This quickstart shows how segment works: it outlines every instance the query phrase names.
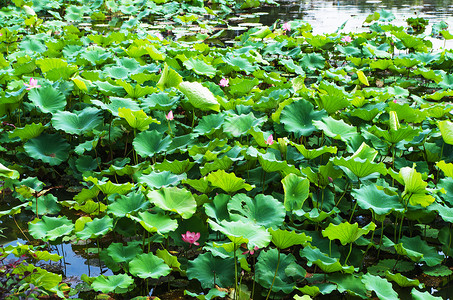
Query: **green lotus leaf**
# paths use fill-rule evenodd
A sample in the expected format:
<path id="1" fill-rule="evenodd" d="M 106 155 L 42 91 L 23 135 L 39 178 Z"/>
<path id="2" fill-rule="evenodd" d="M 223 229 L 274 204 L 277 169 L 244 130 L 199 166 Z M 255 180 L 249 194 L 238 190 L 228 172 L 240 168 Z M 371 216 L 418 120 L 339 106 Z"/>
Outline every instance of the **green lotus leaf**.
<path id="1" fill-rule="evenodd" d="M 179 175 L 175 175 L 168 171 L 164 171 L 162 172 L 152 172 L 149 174 L 140 176 L 138 182 L 143 184 L 143 183 L 147 185 L 149 189 L 158 189 L 163 187 L 174 186 L 179 184 L 181 180 L 186 179 L 186 174 Z"/>
<path id="2" fill-rule="evenodd" d="M 43 112 L 46 113 L 54 113 L 58 111 L 64 110 L 66 104 L 66 100 L 64 95 L 56 89 L 51 86 L 46 86 L 46 87 L 34 89 L 30 90 L 28 96 L 29 100 Z"/>
<path id="3" fill-rule="evenodd" d="M 16 179 L 20 177 L 20 175 L 18 171 L 10 169 L 5 166 L 1 163 L 0 164 L 0 178 L 7 178 Z"/>
<path id="4" fill-rule="evenodd" d="M 437 265 L 432 267 L 426 266 L 422 266 L 422 269 L 423 273 L 429 276 L 440 277 L 445 277 L 449 276 L 453 274 L 453 272 L 448 266 L 444 265 Z"/>
<path id="5" fill-rule="evenodd" d="M 97 215 L 103 212 L 108 208 L 105 204 L 91 200 L 89 200 L 82 204 L 81 204 L 68 201 L 63 202 L 64 205 L 70 207 L 71 209 L 83 211 L 85 213 L 91 215 Z"/>
<path id="6" fill-rule="evenodd" d="M 212 92 L 208 88 L 204 87 L 201 83 L 197 82 L 190 82 L 182 81 L 177 88 L 186 96 L 190 104 L 194 107 L 200 109 L 204 111 L 211 110 L 218 111 L 220 110 L 220 106 L 217 100 Z"/>
<path id="7" fill-rule="evenodd" d="M 312 286 L 306 285 L 301 288 L 296 288 L 305 295 L 302 297 L 296 295 L 293 299 L 300 300 L 310 300 L 313 299 L 308 296 L 315 297 L 320 294 L 325 295 L 327 295 L 337 289 L 336 284 L 322 283 L 321 284 L 317 283 L 316 285 Z"/>
<path id="8" fill-rule="evenodd" d="M 248 191 L 252 190 L 254 187 L 246 183 L 244 179 L 238 177 L 233 173 L 227 173 L 223 170 L 210 173 L 207 177 L 207 179 L 211 184 L 212 186 L 220 188 L 228 193 L 233 193 L 239 190 L 244 189 Z"/>
<path id="9" fill-rule="evenodd" d="M 111 182 L 110 180 L 106 182 L 98 182 L 97 179 L 94 183 L 99 189 L 102 192 L 107 195 L 115 194 L 116 193 L 122 195 L 127 193 L 131 191 L 131 190 L 134 186 L 132 183 L 128 182 L 121 184 L 116 184 Z"/>
<path id="10" fill-rule="evenodd" d="M 66 111 L 59 111 L 53 114 L 52 121 L 52 125 L 57 129 L 65 131 L 66 133 L 80 135 L 88 131 L 90 131 L 99 126 L 104 122 L 100 113 L 101 111 L 97 109 L 89 107 L 87 107 L 80 111 L 75 111 L 74 113 Z"/>
<path id="11" fill-rule="evenodd" d="M 261 251 L 256 264 L 256 281 L 265 288 L 269 289 L 273 282 L 272 291 L 276 292 L 281 291 L 287 294 L 292 292 L 295 288 L 295 283 L 293 279 L 288 276 L 286 270 L 289 269 L 295 269 L 299 273 L 298 276 L 304 278 L 306 271 L 301 266 L 296 263 L 295 257 L 291 254 L 279 254 L 277 249 L 271 249 L 267 251 Z M 278 265 L 277 276 L 274 277 L 277 267 Z"/>
<path id="12" fill-rule="evenodd" d="M 369 146 L 364 142 L 361 145 L 351 157 L 351 158 L 355 158 L 357 157 L 361 159 L 365 159 L 370 161 L 374 161 L 374 160 L 378 154 L 378 151 Z"/>
<path id="13" fill-rule="evenodd" d="M 239 245 L 244 243 L 248 244 L 248 247 L 251 248 L 255 247 L 262 248 L 266 247 L 270 243 L 271 237 L 270 233 L 262 226 L 259 226 L 251 222 L 238 221 L 234 221 L 230 222 L 225 220 L 223 220 L 218 224 L 211 220 L 207 220 L 213 230 L 219 231 L 227 236 L 235 245 Z"/>
<path id="14" fill-rule="evenodd" d="M 413 288 L 411 292 L 411 293 L 413 300 L 441 300 L 444 298 L 440 297 L 437 297 L 430 294 L 430 292 L 426 291 L 422 293 L 415 288 Z"/>
<path id="15" fill-rule="evenodd" d="M 181 272 L 181 265 L 178 260 L 176 256 L 172 255 L 166 249 L 160 250 L 160 249 L 156 251 L 156 256 L 163 260 L 165 263 L 165 264 L 169 266 L 172 270 Z"/>
<path id="16" fill-rule="evenodd" d="M 164 159 L 164 161 L 160 163 L 154 165 L 155 169 L 161 171 L 169 171 L 175 174 L 179 175 L 187 172 L 196 164 L 188 159 L 181 161 L 176 160 L 172 161 L 168 161 L 167 159 Z"/>
<path id="17" fill-rule="evenodd" d="M 114 262 L 119 263 L 124 263 L 122 262 L 128 263 L 132 260 L 137 256 L 143 253 L 143 251 L 141 247 L 140 242 L 136 241 L 134 242 L 130 242 L 126 244 L 128 245 L 124 245 L 121 243 L 111 243 L 107 249 L 106 249 L 109 256 L 112 258 Z"/>
<path id="18" fill-rule="evenodd" d="M 242 136 L 248 132 L 250 128 L 257 126 L 261 124 L 265 121 L 265 118 L 256 118 L 252 112 L 248 113 L 250 114 L 244 115 L 246 114 L 238 115 L 230 115 L 225 118 L 225 122 L 223 126 L 224 131 L 231 136 L 236 137 Z"/>
<path id="19" fill-rule="evenodd" d="M 162 209 L 168 211 L 172 211 L 177 213 L 183 217 L 181 218 L 188 219 L 195 213 L 197 205 L 195 199 L 190 191 L 185 189 L 181 189 L 174 187 L 164 188 L 157 190 L 150 191 L 147 195 L 151 202 Z"/>
<path id="20" fill-rule="evenodd" d="M 259 79 L 255 78 L 251 79 L 247 79 L 242 77 L 238 77 L 234 78 L 230 78 L 230 84 L 229 91 L 233 96 L 238 98 L 242 96 L 248 95 L 252 89 L 260 83 Z M 228 109 L 235 108 L 233 107 L 235 106 L 227 108 L 222 102 L 222 106 L 226 109 Z"/>
<path id="21" fill-rule="evenodd" d="M 367 234 L 371 231 L 375 230 L 376 226 L 372 221 L 366 226 L 362 228 L 358 227 L 358 223 L 350 224 L 349 222 L 345 222 L 337 225 L 330 223 L 328 227 L 322 231 L 322 235 L 329 238 L 329 240 L 333 240 L 337 239 L 344 245 L 351 243 L 355 241 L 360 237 Z"/>
<path id="22" fill-rule="evenodd" d="M 304 57 L 300 60 L 300 64 L 307 70 L 310 71 L 314 71 L 324 69 L 325 63 L 325 59 L 321 54 L 317 53 L 308 53 L 302 56 Z M 308 42 L 311 44 L 316 47 L 321 45 L 319 44 L 315 46 L 315 41 L 315 40 L 319 41 L 320 36 L 317 36 L 312 39 Z M 333 44 L 331 40 L 329 39 L 325 39 L 327 40 L 320 42 L 324 45 Z"/>
<path id="23" fill-rule="evenodd" d="M 305 201 L 308 197 L 309 193 L 309 187 L 310 183 L 308 179 L 300 177 L 294 174 L 288 174 L 282 181 L 283 186 L 284 190 L 284 204 L 286 211 L 292 211 L 301 209 Z"/>
<path id="24" fill-rule="evenodd" d="M 409 261 L 404 261 L 400 260 L 398 261 L 395 259 L 384 259 L 379 261 L 376 265 L 370 266 L 368 269 L 368 273 L 372 274 L 373 275 L 377 275 L 384 276 L 387 271 L 391 272 L 395 271 L 404 273 L 405 272 L 409 272 L 413 270 L 414 270 L 414 263 Z"/>
<path id="25" fill-rule="evenodd" d="M 445 143 L 452 145 L 453 145 L 453 123 L 445 120 L 446 121 L 440 121 L 438 122 L 438 126 L 440 130 L 442 137 Z"/>
<path id="26" fill-rule="evenodd" d="M 44 241 L 53 241 L 62 236 L 69 235 L 73 231 L 74 227 L 73 223 L 66 217 L 51 217 L 43 216 L 41 220 L 37 219 L 29 223 L 29 233 L 36 239 L 40 239 Z"/>
<path id="27" fill-rule="evenodd" d="M 140 111 L 140 107 L 137 103 L 130 99 L 126 98 L 110 97 L 110 103 L 106 104 L 98 100 L 91 100 L 91 102 L 97 106 L 101 107 L 103 109 L 108 111 L 113 115 L 118 117 L 119 115 L 119 109 L 122 108 L 126 108 L 131 110 L 132 111 Z"/>
<path id="28" fill-rule="evenodd" d="M 127 79 L 129 75 L 131 72 L 127 68 L 120 66 L 113 66 L 104 69 L 104 72 L 107 77 L 110 77 L 116 79 Z"/>
<path id="29" fill-rule="evenodd" d="M 57 214 L 61 209 L 60 205 L 58 203 L 58 198 L 51 194 L 45 194 L 47 195 L 40 196 L 36 199 L 37 198 L 32 198 L 31 202 L 31 206 L 27 207 L 27 209 L 32 211 L 36 214 L 40 215 L 53 214 Z M 38 203 L 38 205 L 36 205 L 36 200 Z"/>
<path id="30" fill-rule="evenodd" d="M 232 197 L 227 206 L 230 215 L 231 221 L 238 221 L 242 220 L 245 222 L 250 221 L 258 225 L 268 228 L 273 227 L 277 228 L 281 226 L 284 220 L 286 213 L 284 205 L 272 196 L 260 194 L 256 195 L 253 199 L 244 194 L 237 194 Z"/>
<path id="31" fill-rule="evenodd" d="M 134 148 L 139 155 L 144 158 L 148 157 L 152 157 L 156 154 L 163 152 L 167 150 L 171 143 L 171 137 L 169 136 L 163 137 L 163 134 L 155 130 L 150 131 L 145 131 L 138 134 L 134 139 L 133 144 Z"/>
<path id="32" fill-rule="evenodd" d="M 307 179 L 313 184 L 320 187 L 325 187 L 329 185 L 331 180 L 342 177 L 343 173 L 341 170 L 335 168 L 332 162 L 330 161 L 325 165 L 323 165 L 318 168 L 318 172 L 316 173 L 310 168 L 312 167 L 308 167 L 301 169 L 301 173 L 306 175 Z"/>
<path id="33" fill-rule="evenodd" d="M 200 75 L 205 75 L 211 78 L 215 76 L 216 74 L 216 68 L 199 59 L 189 58 L 189 59 L 183 62 L 183 64 L 187 69 L 192 70 L 197 74 Z"/>
<path id="34" fill-rule="evenodd" d="M 372 184 L 373 185 L 363 185 L 358 189 L 353 189 L 351 193 L 352 197 L 357 200 L 358 205 L 363 209 L 370 209 L 377 215 L 388 215 L 390 212 L 395 211 L 402 212 L 404 208 L 400 201 L 398 195 L 390 195 L 386 194 L 384 190 L 378 189 L 376 185 Z"/>
<path id="35" fill-rule="evenodd" d="M 126 293 L 133 284 L 134 280 L 130 276 L 126 274 L 120 274 L 116 275 L 107 276 L 101 275 L 95 278 L 91 285 L 91 286 L 95 291 L 99 291 L 103 293 L 109 293 L 113 292 L 117 294 Z"/>
<path id="36" fill-rule="evenodd" d="M 234 277 L 235 279 L 234 270 L 234 263 L 233 258 L 226 258 L 214 257 L 211 253 L 207 253 L 201 254 L 195 259 L 189 261 L 187 272 L 187 276 L 189 280 L 196 279 L 200 282 L 202 287 L 206 289 L 208 288 L 212 288 L 216 285 L 226 288 L 234 284 Z"/>
<path id="37" fill-rule="evenodd" d="M 57 58 L 44 58 L 36 61 L 36 63 L 40 68 L 46 78 L 52 81 L 57 81 L 61 79 L 65 80 L 69 80 L 78 70 L 77 66 L 73 65 L 68 65 L 67 61 Z"/>
<path id="38" fill-rule="evenodd" d="M 221 291 L 216 288 L 211 288 L 207 294 L 202 293 L 200 294 L 198 294 L 194 293 L 187 290 L 184 290 L 184 295 L 187 295 L 193 298 L 195 298 L 201 300 L 209 300 L 213 299 L 217 297 L 224 298 L 226 297 L 227 293 L 226 291 Z M 238 292 L 238 296 L 241 297 L 240 295 Z"/>
<path id="39" fill-rule="evenodd" d="M 425 262 L 429 266 L 435 266 L 439 264 L 443 261 L 444 256 L 438 253 L 435 247 L 429 246 L 427 242 L 423 240 L 418 236 L 410 238 L 405 236 L 399 240 L 399 244 L 394 245 L 395 248 L 398 254 L 402 255 L 406 255 L 412 260 L 418 262 Z"/>
<path id="40" fill-rule="evenodd" d="M 157 85 L 161 90 L 165 90 L 166 88 L 177 87 L 181 84 L 183 80 L 181 76 L 174 70 L 169 68 L 167 64 L 165 64 L 163 69 L 162 74 Z"/>
<path id="41" fill-rule="evenodd" d="M 0 218 L 7 215 L 12 216 L 13 216 L 17 214 L 21 213 L 22 209 L 23 208 L 28 206 L 30 204 L 28 203 L 23 203 L 19 205 L 12 208 L 8 210 L 6 210 L 0 211 Z"/>
<path id="42" fill-rule="evenodd" d="M 292 59 L 280 59 L 279 62 L 284 66 L 285 66 L 288 71 L 304 76 L 305 74 L 305 73 L 302 67 L 295 63 L 294 62 Z"/>
<path id="43" fill-rule="evenodd" d="M 248 59 L 242 57 L 234 56 L 229 56 L 231 57 L 226 57 L 223 59 L 225 63 L 231 66 L 232 66 L 235 71 L 243 71 L 247 74 L 249 74 L 255 71 L 256 67 L 250 63 Z"/>
<path id="44" fill-rule="evenodd" d="M 405 187 L 404 193 L 410 193 L 408 194 L 424 193 L 428 184 L 428 183 L 422 180 L 422 174 L 416 171 L 415 166 L 411 168 L 409 167 L 405 167 L 401 168 L 399 173 L 400 177 L 402 180 Z"/>
<path id="45" fill-rule="evenodd" d="M 108 205 L 107 212 L 112 214 L 117 217 L 123 217 L 127 214 L 133 213 L 139 211 L 146 210 L 150 205 L 149 201 L 145 199 L 142 193 L 138 192 L 132 192 L 126 195 L 121 195 L 120 197 L 116 198 L 114 202 Z"/>
<path id="46" fill-rule="evenodd" d="M 408 141 L 412 139 L 420 133 L 420 129 L 415 129 L 409 126 L 406 126 L 402 127 L 402 126 L 397 130 L 389 129 L 391 130 L 383 130 L 375 126 L 373 126 L 369 131 L 373 134 L 391 144 L 395 144 L 401 141 L 406 140 Z"/>
<path id="47" fill-rule="evenodd" d="M 160 93 L 153 93 L 142 100 L 142 108 L 146 110 L 147 109 L 157 109 L 161 110 L 168 111 L 178 102 L 179 98 L 180 97 L 170 97 L 168 93 L 162 92 L 158 92 Z"/>
<path id="48" fill-rule="evenodd" d="M 422 193 L 419 193 L 415 194 L 411 194 L 410 198 L 409 199 L 409 203 L 413 206 L 421 205 L 422 207 L 426 207 L 430 205 L 435 202 L 435 198 L 433 196 Z"/>
<path id="49" fill-rule="evenodd" d="M 443 160 L 438 162 L 437 161 L 436 165 L 439 169 L 443 171 L 446 176 L 451 177 L 453 178 L 453 163 L 445 163 L 445 161 Z"/>
<path id="50" fill-rule="evenodd" d="M 149 124 L 154 123 L 160 124 L 160 121 L 157 120 L 147 116 L 145 112 L 142 110 L 136 111 L 132 111 L 131 109 L 122 107 L 118 109 L 118 116 L 126 119 L 126 120 L 131 127 L 140 131 L 143 131 L 148 129 L 149 128 Z"/>
<path id="51" fill-rule="evenodd" d="M 348 99 L 347 95 L 343 89 L 338 87 L 334 84 L 326 83 L 324 81 L 320 84 L 319 89 L 320 107 L 326 110 L 329 115 L 347 107 L 350 105 L 350 101 Z"/>
<path id="52" fill-rule="evenodd" d="M 330 273 L 341 271 L 347 273 L 354 273 L 354 266 L 342 266 L 338 258 L 331 257 L 326 254 L 321 252 L 318 248 L 305 247 L 304 249 L 300 251 L 301 257 L 307 258 L 307 264 L 310 268 L 314 264 L 320 268 L 323 272 Z"/>
<path id="53" fill-rule="evenodd" d="M 316 128 L 313 124 L 313 121 L 317 120 L 321 120 L 327 113 L 323 110 L 319 111 L 315 111 L 314 107 L 311 103 L 306 100 L 302 99 L 295 101 L 290 104 L 285 106 L 282 111 L 280 117 L 280 123 L 284 124 L 286 130 L 295 134 L 298 139 L 302 136 L 307 136 L 311 135 L 315 130 L 316 132 Z"/>
<path id="54" fill-rule="evenodd" d="M 318 157 L 326 153 L 336 154 L 337 152 L 337 147 L 335 146 L 324 146 L 317 149 L 307 149 L 304 145 L 300 145 L 293 142 L 289 143 L 296 148 L 305 158 L 310 160 Z"/>
<path id="55" fill-rule="evenodd" d="M 357 177 L 362 178 L 366 177 L 374 173 L 378 173 L 382 175 L 387 175 L 387 169 L 383 163 L 374 163 L 369 160 L 361 159 L 357 157 L 355 158 L 351 156 L 346 158 L 343 157 L 339 158 L 337 157 L 332 160 L 335 165 L 339 166 L 349 175 L 346 171 L 349 171 Z"/>
<path id="56" fill-rule="evenodd" d="M 333 283 L 337 284 L 337 288 L 340 293 L 346 292 L 354 296 L 357 296 L 363 299 L 369 299 L 366 287 L 365 286 L 357 275 L 349 274 L 334 273 L 333 275 L 329 275 L 329 281 L 333 282 Z"/>
<path id="57" fill-rule="evenodd" d="M 38 136 L 44 131 L 44 127 L 41 123 L 35 124 L 36 123 L 26 124 L 23 128 L 15 128 L 13 132 L 9 133 L 8 137 L 11 139 L 18 137 L 23 141 L 26 141 L 30 139 L 34 138 Z"/>
<path id="58" fill-rule="evenodd" d="M 60 135 L 56 134 L 43 134 L 35 138 L 28 140 L 24 145 L 25 152 L 31 157 L 35 159 L 40 160 L 53 166 L 58 165 L 67 160 L 69 153 L 70 146 Z"/>
<path id="59" fill-rule="evenodd" d="M 151 253 L 145 253 L 140 255 L 139 255 L 129 262 L 129 270 L 132 275 L 137 276 L 141 278 L 159 278 L 168 275 L 171 271 L 170 267 L 166 265 L 162 259 L 158 257 Z"/>
<path id="60" fill-rule="evenodd" d="M 313 125 L 319 130 L 323 130 L 325 135 L 332 138 L 341 140 L 346 142 L 354 137 L 358 135 L 357 128 L 346 123 L 342 120 L 337 120 L 330 117 L 324 117 L 320 120 L 318 119 L 313 121 Z"/>
<path id="61" fill-rule="evenodd" d="M 420 281 L 416 279 L 410 279 L 400 273 L 394 274 L 388 271 L 386 271 L 385 275 L 388 280 L 395 282 L 400 286 L 402 287 L 417 286 L 415 287 L 421 286 Z"/>
<path id="62" fill-rule="evenodd" d="M 128 214 L 127 216 L 133 220 L 139 222 L 147 231 L 152 233 L 156 232 L 162 235 L 166 234 L 175 230 L 178 228 L 178 224 L 176 220 L 171 219 L 169 216 L 161 214 L 153 214 L 146 211 L 144 212 L 139 212 L 137 217 Z"/>
<path id="63" fill-rule="evenodd" d="M 103 236 L 113 229 L 113 219 L 108 216 L 104 216 L 103 218 L 97 218 L 90 222 L 86 223 L 83 230 L 76 233 L 77 237 L 84 240 L 98 237 Z"/>
<path id="64" fill-rule="evenodd" d="M 217 159 L 210 163 L 207 163 L 199 169 L 202 176 L 204 176 L 209 173 L 220 169 L 223 170 L 228 170 L 233 165 L 234 161 L 229 157 L 225 155 L 221 159 Z"/>
<path id="65" fill-rule="evenodd" d="M 310 212 L 305 212 L 303 209 L 295 211 L 292 212 L 298 216 L 302 216 L 313 222 L 318 223 L 335 214 L 339 213 L 340 210 L 337 208 L 332 209 L 330 212 L 320 211 L 319 212 L 318 208 L 314 208 L 309 211 Z"/>
<path id="66" fill-rule="evenodd" d="M 136 99 L 141 98 L 147 95 L 158 91 L 158 89 L 154 87 L 148 86 L 146 86 L 142 87 L 139 83 L 134 86 L 122 80 L 118 79 L 114 82 L 124 88 L 128 96 L 134 99 Z"/>
<path id="67" fill-rule="evenodd" d="M 305 235 L 305 233 L 297 233 L 294 231 L 281 230 L 281 229 L 274 230 L 271 228 L 269 228 L 269 232 L 271 233 L 272 239 L 272 243 L 279 249 L 285 249 L 290 247 L 294 245 L 302 245 L 306 246 L 308 243 L 312 241 L 312 237 Z"/>
<path id="68" fill-rule="evenodd" d="M 275 155 L 272 153 L 268 152 L 263 155 L 259 153 L 258 154 L 258 160 L 261 166 L 264 171 L 269 173 L 271 172 L 275 172 L 279 171 L 283 174 L 300 174 L 298 169 L 293 166 L 294 165 L 289 164 L 285 161 L 280 161 L 276 160 Z"/>
<path id="69" fill-rule="evenodd" d="M 205 211 L 207 216 L 213 219 L 218 223 L 222 221 L 223 220 L 229 220 L 228 204 L 231 198 L 229 195 L 223 194 L 219 194 L 214 197 L 214 198 L 212 202 L 204 204 Z"/>
<path id="70" fill-rule="evenodd" d="M 182 181 L 183 184 L 187 184 L 191 186 L 193 188 L 201 193 L 206 194 L 207 194 L 213 190 L 213 189 L 210 185 L 208 180 L 205 176 L 197 180 L 191 179 L 186 179 Z"/>
<path id="71" fill-rule="evenodd" d="M 392 299 L 398 300 L 399 298 L 397 293 L 393 290 L 392 285 L 392 284 L 385 279 L 378 276 L 376 276 L 366 273 L 368 274 L 363 275 L 362 277 L 362 281 L 365 285 L 368 290 L 372 291 L 376 294 L 379 299 L 388 300 L 394 300 Z"/>

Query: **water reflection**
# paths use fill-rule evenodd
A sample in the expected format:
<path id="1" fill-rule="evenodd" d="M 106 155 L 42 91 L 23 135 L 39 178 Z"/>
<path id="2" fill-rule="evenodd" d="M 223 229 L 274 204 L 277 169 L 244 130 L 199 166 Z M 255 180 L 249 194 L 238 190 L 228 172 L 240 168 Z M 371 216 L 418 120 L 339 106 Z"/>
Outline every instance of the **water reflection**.
<path id="1" fill-rule="evenodd" d="M 264 10 L 269 13 L 261 18 L 260 22 L 267 25 L 273 23 L 277 18 L 285 21 L 289 21 L 295 19 L 301 19 L 309 22 L 314 28 L 314 33 L 330 33 L 334 32 L 346 21 L 346 25 L 343 31 L 348 32 L 362 30 L 362 24 L 368 14 L 384 9 L 390 11 L 395 15 L 396 19 L 394 23 L 398 25 L 406 25 L 405 20 L 410 17 L 422 17 L 430 20 L 430 25 L 442 21 L 444 21 L 450 24 L 450 31 L 453 24 L 453 1 L 449 0 L 383 0 L 370 0 L 366 1 L 360 0 L 305 0 L 295 1 L 281 0 L 281 7 L 269 7 Z"/>

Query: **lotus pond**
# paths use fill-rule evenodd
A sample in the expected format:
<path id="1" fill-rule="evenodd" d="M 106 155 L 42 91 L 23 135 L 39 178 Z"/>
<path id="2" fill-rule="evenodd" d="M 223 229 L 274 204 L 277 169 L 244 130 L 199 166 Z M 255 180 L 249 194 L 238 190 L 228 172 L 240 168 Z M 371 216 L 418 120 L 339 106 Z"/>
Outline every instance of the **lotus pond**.
<path id="1" fill-rule="evenodd" d="M 234 29 L 225 22 L 253 8 L 275 6 L 274 1 L 200 1 L 84 0 L 0 1 L 0 225 L 2 236 L 21 239 L 0 249 L 0 299 L 191 299 L 310 299 L 314 298 L 447 299 L 452 272 L 453 198 L 453 51 L 444 44 L 453 38 L 445 21 L 432 24 L 420 17 L 397 21 L 392 13 L 381 9 L 365 18 L 361 32 L 345 32 L 341 26 L 335 33 L 315 34 L 310 24 L 300 20 Z M 234 40 L 225 39 L 228 30 L 237 32 Z M 67 269 L 85 265 L 76 275 Z M 434 40 L 445 46 L 432 47 Z"/>

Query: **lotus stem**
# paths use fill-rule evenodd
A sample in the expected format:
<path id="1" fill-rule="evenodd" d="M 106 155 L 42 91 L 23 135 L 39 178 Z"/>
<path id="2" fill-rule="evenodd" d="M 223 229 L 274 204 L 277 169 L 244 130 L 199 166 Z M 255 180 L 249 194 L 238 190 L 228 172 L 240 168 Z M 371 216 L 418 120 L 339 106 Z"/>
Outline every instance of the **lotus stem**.
<path id="1" fill-rule="evenodd" d="M 17 222 L 15 218 L 15 217 L 14 213 L 12 216 L 14 221 L 16 225 L 19 229 L 27 241 L 30 243 L 30 241 L 27 236 L 26 236 L 24 232 L 21 228 Z"/>
<path id="2" fill-rule="evenodd" d="M 237 265 L 236 246 L 235 242 L 234 244 L 233 251 L 234 260 L 235 274 L 235 281 L 234 298 L 236 300 L 237 298 L 238 280 L 237 276 L 238 272 Z"/>
<path id="3" fill-rule="evenodd" d="M 348 254 L 346 258 L 345 263 L 346 265 L 348 262 L 348 260 L 352 251 L 352 242 L 348 245 L 350 245 Z"/>
<path id="4" fill-rule="evenodd" d="M 357 200 L 355 204 L 349 220 L 349 223 L 351 223 L 353 216 L 358 204 L 358 202 Z"/>
<path id="5" fill-rule="evenodd" d="M 280 260 L 280 249 L 276 249 L 278 250 L 278 257 L 277 264 L 274 276 L 272 282 L 271 286 L 267 295 L 266 300 L 268 300 L 272 290 L 276 277 L 278 272 Z"/>

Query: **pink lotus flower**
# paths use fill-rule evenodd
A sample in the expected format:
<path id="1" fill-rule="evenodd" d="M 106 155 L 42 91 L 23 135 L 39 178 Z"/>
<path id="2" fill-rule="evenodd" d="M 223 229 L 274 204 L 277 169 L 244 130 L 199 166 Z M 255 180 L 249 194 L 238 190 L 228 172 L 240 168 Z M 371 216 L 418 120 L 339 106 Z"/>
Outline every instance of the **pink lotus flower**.
<path id="1" fill-rule="evenodd" d="M 243 255 L 248 254 L 253 255 L 255 252 L 256 251 L 260 249 L 256 246 L 254 246 L 253 250 L 247 250 L 242 253 Z M 245 246 L 247 245 L 243 244 L 240 246 L 247 247 Z"/>
<path id="2" fill-rule="evenodd" d="M 30 78 L 29 84 L 24 83 L 26 84 L 23 85 L 27 86 L 26 90 L 30 90 L 34 88 L 38 88 L 42 86 L 41 85 L 37 85 L 38 81 L 32 78 Z"/>
<path id="3" fill-rule="evenodd" d="M 158 31 L 155 35 L 158 39 L 162 41 L 164 39 L 163 35 L 159 32 Z"/>
<path id="4" fill-rule="evenodd" d="M 395 103 L 397 103 L 397 100 L 395 99 L 392 101 Z"/>
<path id="5" fill-rule="evenodd" d="M 268 145 L 272 145 L 274 142 L 272 133 L 267 139 L 265 143 Z"/>
<path id="6" fill-rule="evenodd" d="M 340 40 L 343 42 L 348 43 L 352 42 L 352 38 L 348 35 L 344 37 Z"/>
<path id="7" fill-rule="evenodd" d="M 289 22 L 285 22 L 282 26 L 282 28 L 285 32 L 289 31 L 287 32 L 291 31 L 291 26 Z"/>
<path id="8" fill-rule="evenodd" d="M 220 81 L 219 85 L 222 87 L 228 87 L 229 85 L 229 79 L 227 78 L 222 78 Z"/>
<path id="9" fill-rule="evenodd" d="M 200 234 L 199 232 L 195 233 L 196 232 L 191 232 L 187 231 L 186 234 L 182 234 L 182 240 L 190 244 L 193 244 L 197 246 L 200 244 L 196 241 L 200 238 Z"/>
<path id="10" fill-rule="evenodd" d="M 166 115 L 166 119 L 169 121 L 173 120 L 174 118 L 173 112 L 172 111 L 168 111 L 170 112 Z"/>
<path id="11" fill-rule="evenodd" d="M 0 37 L 1 36 L 4 34 L 0 33 Z"/>

